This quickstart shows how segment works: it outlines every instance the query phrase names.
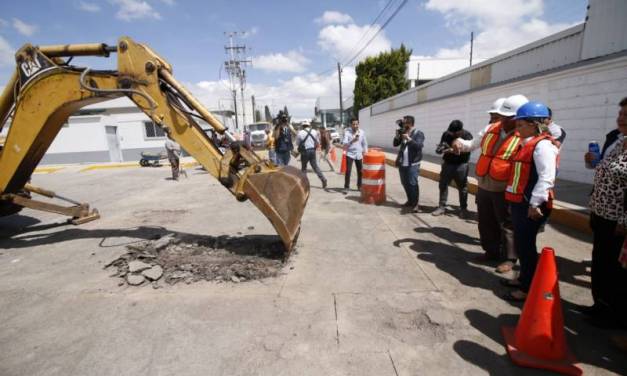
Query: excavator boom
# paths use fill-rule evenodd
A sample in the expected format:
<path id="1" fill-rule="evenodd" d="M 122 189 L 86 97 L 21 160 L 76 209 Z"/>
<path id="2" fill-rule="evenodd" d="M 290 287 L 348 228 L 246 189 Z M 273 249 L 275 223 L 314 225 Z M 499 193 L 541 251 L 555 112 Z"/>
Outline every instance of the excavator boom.
<path id="1" fill-rule="evenodd" d="M 25 204 L 23 192 L 31 192 L 27 184 L 33 171 L 70 115 L 87 105 L 125 96 L 135 103 L 153 122 L 161 127 L 169 137 L 177 142 L 240 201 L 248 199 L 270 220 L 285 245 L 287 257 L 292 249 L 299 233 L 300 223 L 309 194 L 309 184 L 305 175 L 293 167 L 280 168 L 233 142 L 231 149 L 223 153 L 204 132 L 193 118 L 199 118 L 207 122 L 218 133 L 231 140 L 236 140 L 219 121 L 194 98 L 192 94 L 174 78 L 170 64 L 146 46 L 135 42 L 127 37 L 122 37 L 116 47 L 98 44 L 43 46 L 37 47 L 27 44 L 16 53 L 17 68 L 0 97 L 0 129 L 11 116 L 11 125 L 0 153 L 0 215 L 13 213 Z M 117 70 L 97 71 L 68 65 L 62 58 L 76 56 L 107 56 L 111 53 L 117 53 Z"/>

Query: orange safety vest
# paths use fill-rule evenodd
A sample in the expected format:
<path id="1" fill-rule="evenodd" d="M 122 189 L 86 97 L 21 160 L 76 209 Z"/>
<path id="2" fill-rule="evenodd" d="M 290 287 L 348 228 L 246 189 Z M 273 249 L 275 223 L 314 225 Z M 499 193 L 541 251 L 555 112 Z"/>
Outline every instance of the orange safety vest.
<path id="1" fill-rule="evenodd" d="M 529 183 L 533 167 L 533 153 L 537 144 L 541 141 L 547 139 L 553 141 L 552 137 L 546 133 L 542 133 L 532 139 L 523 146 L 512 159 L 512 167 L 505 193 L 505 199 L 510 202 L 519 203 L 523 202 L 525 191 Z M 547 206 L 548 208 L 552 208 L 552 203 L 554 196 L 552 188 L 549 192 Z"/>
<path id="2" fill-rule="evenodd" d="M 500 137 L 501 128 L 502 128 L 501 122 L 495 122 L 484 135 L 481 142 L 481 154 L 476 165 L 476 175 L 482 177 L 488 175 L 493 179 L 499 181 L 507 181 L 509 175 L 511 164 L 510 159 L 518 150 L 520 143 L 520 138 L 516 132 L 512 132 L 501 144 L 497 151 L 495 149 Z"/>

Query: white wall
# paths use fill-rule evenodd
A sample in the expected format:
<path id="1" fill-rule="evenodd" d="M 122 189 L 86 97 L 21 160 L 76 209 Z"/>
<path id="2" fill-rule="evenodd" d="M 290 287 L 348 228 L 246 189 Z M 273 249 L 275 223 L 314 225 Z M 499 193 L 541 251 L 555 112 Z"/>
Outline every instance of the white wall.
<path id="1" fill-rule="evenodd" d="M 520 93 L 531 99 L 546 103 L 554 111 L 554 121 L 564 127 L 567 133 L 567 137 L 561 152 L 560 178 L 579 182 L 592 183 L 592 171 L 584 169 L 583 158 L 589 140 L 597 140 L 602 143 L 606 133 L 615 128 L 619 101 L 627 95 L 627 57 L 617 58 L 536 77 L 530 79 L 484 89 L 439 100 L 430 101 L 383 113 L 379 115 L 370 116 L 370 107 L 360 110 L 360 125 L 367 133 L 369 144 L 387 147 L 391 147 L 396 126 L 393 122 L 405 115 L 414 115 L 417 127 L 424 132 L 426 137 L 424 153 L 434 155 L 436 146 L 451 120 L 458 119 L 463 121 L 466 129 L 474 133 L 486 125 L 488 118 L 486 111 L 496 98 Z M 478 152 L 474 152 L 472 156 L 473 163 L 478 157 Z"/>
<path id="2" fill-rule="evenodd" d="M 108 150 L 105 131 L 104 127 L 101 124 L 101 116 L 82 116 L 80 117 L 70 117 L 68 121 L 68 126 L 61 128 L 59 133 L 50 146 L 47 153 L 61 153 L 88 152 Z"/>

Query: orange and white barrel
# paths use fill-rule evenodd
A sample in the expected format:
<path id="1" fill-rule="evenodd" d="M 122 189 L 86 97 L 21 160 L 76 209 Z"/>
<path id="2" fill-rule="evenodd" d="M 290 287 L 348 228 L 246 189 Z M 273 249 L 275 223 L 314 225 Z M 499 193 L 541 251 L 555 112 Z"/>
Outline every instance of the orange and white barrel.
<path id="1" fill-rule="evenodd" d="M 386 202 L 385 183 L 385 155 L 383 152 L 376 150 L 370 150 L 363 155 L 361 196 L 361 202 L 367 204 L 380 204 Z"/>

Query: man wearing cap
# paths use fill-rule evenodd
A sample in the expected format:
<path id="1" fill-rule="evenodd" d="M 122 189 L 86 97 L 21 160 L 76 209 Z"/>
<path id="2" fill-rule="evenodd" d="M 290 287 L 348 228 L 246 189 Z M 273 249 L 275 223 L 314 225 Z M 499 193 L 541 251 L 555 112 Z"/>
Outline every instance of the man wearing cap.
<path id="1" fill-rule="evenodd" d="M 482 248 L 487 253 L 482 257 L 486 260 L 502 261 L 497 268 L 497 272 L 504 273 L 511 270 L 517 258 L 514 247 L 510 216 L 508 212 L 504 194 L 511 166 L 511 159 L 520 146 L 520 138 L 516 132 L 514 119 L 518 108 L 529 101 L 524 95 L 514 95 L 504 99 L 500 99 L 494 102 L 492 109 L 488 111 L 494 122 L 489 124 L 482 130 L 478 132 L 473 140 L 465 140 L 458 138 L 454 141 L 452 147 L 456 153 L 467 152 L 480 148 L 481 154 L 476 165 L 476 173 L 478 181 L 478 189 L 476 197 L 478 216 L 478 226 Z"/>
<path id="2" fill-rule="evenodd" d="M 448 186 L 452 179 L 454 180 L 459 192 L 460 214 L 460 218 L 465 219 L 469 218 L 469 214 L 467 210 L 467 198 L 468 194 L 467 185 L 469 152 L 456 154 L 450 146 L 456 138 L 460 138 L 464 140 L 472 140 L 473 137 L 471 133 L 463 129 L 463 123 L 459 120 L 453 120 L 449 125 L 447 130 L 442 135 L 440 143 L 436 151 L 437 154 L 443 154 L 443 163 L 441 167 L 439 186 L 439 206 L 430 214 L 437 216 L 444 214 L 446 210 L 446 205 L 448 193 Z"/>
<path id="3" fill-rule="evenodd" d="M 296 139 L 296 143 L 298 146 L 298 150 L 301 155 L 301 171 L 306 175 L 307 167 L 307 163 L 310 163 L 314 171 L 321 181 L 323 190 L 327 185 L 327 181 L 325 177 L 318 166 L 316 158 L 316 150 L 320 142 L 320 137 L 318 131 L 311 128 L 309 121 L 304 121 L 302 124 L 303 129 L 298 132 Z"/>

